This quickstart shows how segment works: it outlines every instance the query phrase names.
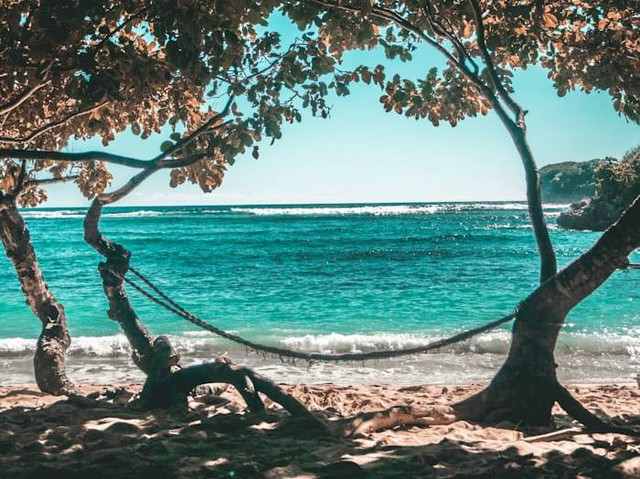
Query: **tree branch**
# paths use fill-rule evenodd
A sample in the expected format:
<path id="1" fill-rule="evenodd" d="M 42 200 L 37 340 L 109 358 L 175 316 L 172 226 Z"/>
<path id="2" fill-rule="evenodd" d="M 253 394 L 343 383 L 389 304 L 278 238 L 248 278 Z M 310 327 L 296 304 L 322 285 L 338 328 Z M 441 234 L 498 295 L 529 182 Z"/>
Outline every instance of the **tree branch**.
<path id="1" fill-rule="evenodd" d="M 94 52 L 98 50 L 114 35 L 120 31 L 128 25 L 132 21 L 139 18 L 143 14 L 150 10 L 150 6 L 148 4 L 147 6 L 134 13 L 127 18 L 115 28 L 111 31 L 106 34 L 93 48 Z"/>
<path id="2" fill-rule="evenodd" d="M 100 161 L 140 169 L 147 169 L 157 165 L 161 168 L 170 168 L 178 166 L 185 166 L 166 159 L 177 153 L 204 133 L 224 126 L 229 123 L 215 124 L 228 114 L 233 98 L 231 96 L 223 110 L 215 115 L 189 136 L 175 143 L 172 147 L 149 160 L 145 160 L 99 151 L 93 151 L 77 153 L 16 149 L 0 149 L 0 159 L 47 160 L 65 162 L 79 162 Z"/>
<path id="3" fill-rule="evenodd" d="M 461 64 L 468 60 L 473 69 L 473 75 L 477 77 L 479 70 L 479 66 L 473 59 L 459 38 L 452 31 L 448 29 L 440 22 L 436 20 L 431 3 L 427 1 L 425 7 L 423 8 L 427 21 L 434 32 L 448 39 L 454 47 L 458 53 Z"/>
<path id="4" fill-rule="evenodd" d="M 232 96 L 221 112 L 217 114 L 192 133 L 179 141 L 169 148 L 151 160 L 135 160 L 136 167 L 141 168 L 142 171 L 133 176 L 126 184 L 114 191 L 97 196 L 92 203 L 84 219 L 84 235 L 86 242 L 101 254 L 109 258 L 110 252 L 117 249 L 116 245 L 101 234 L 98 225 L 102 211 L 104 205 L 113 203 L 127 195 L 145 180 L 160 169 L 184 167 L 193 164 L 209 155 L 211 153 L 199 153 L 175 160 L 167 160 L 168 157 L 176 154 L 189 145 L 203 133 L 222 128 L 231 122 L 218 123 L 229 111 L 233 100 Z"/>
<path id="5" fill-rule="evenodd" d="M 80 175 L 71 175 L 66 177 L 54 178 L 49 178 L 37 179 L 29 180 L 25 182 L 25 187 L 30 186 L 40 186 L 54 184 L 63 183 L 71 181 L 75 181 L 76 179 L 80 178 Z"/>
<path id="6" fill-rule="evenodd" d="M 408 32 L 412 33 L 444 55 L 448 62 L 462 74 L 490 104 L 509 133 L 520 156 L 525 170 L 527 193 L 528 210 L 533 228 L 541 264 L 540 278 L 542 282 L 554 276 L 557 271 L 557 260 L 546 224 L 542 207 L 538 170 L 532 153 L 526 139 L 526 132 L 524 120 L 524 112 L 517 106 L 520 112 L 518 118 L 514 121 L 500 100 L 489 86 L 485 84 L 479 76 L 470 70 L 464 61 L 458 59 L 435 39 L 426 34 L 423 30 L 392 10 L 373 5 L 370 13 L 375 17 L 390 21 Z M 314 3 L 323 6 L 355 13 L 366 13 L 358 7 L 339 5 L 329 1 L 321 0 L 308 0 Z M 493 68 L 492 60 L 485 47 L 487 68 Z M 503 89 L 496 74 L 497 83 L 499 87 Z M 483 29 L 483 25 L 480 20 L 478 28 Z M 482 35 L 484 41 L 484 29 Z M 509 97 L 505 89 L 505 94 Z"/>
<path id="7" fill-rule="evenodd" d="M 24 159 L 21 164 L 20 170 L 16 182 L 16 184 L 10 196 L 16 198 L 21 192 L 25 186 L 25 182 L 27 170 L 27 163 Z"/>
<path id="8" fill-rule="evenodd" d="M 108 104 L 109 100 L 106 100 L 94 106 L 69 115 L 57 121 L 52 122 L 43 126 L 40 128 L 33 131 L 28 135 L 24 137 L 0 137 L 0 143 L 17 144 L 28 143 L 36 139 L 43 134 L 55 128 L 63 125 L 75 119 L 94 112 Z"/>
<path id="9" fill-rule="evenodd" d="M 509 94 L 504 87 L 497 73 L 491 56 L 486 45 L 485 37 L 485 33 L 481 10 L 477 0 L 468 0 L 473 10 L 476 24 L 477 44 L 488 71 L 491 81 L 498 94 L 515 116 L 516 123 L 523 129 L 525 128 L 524 119 L 524 111 Z"/>
<path id="10" fill-rule="evenodd" d="M 16 97 L 3 105 L 0 105 L 0 115 L 3 115 L 9 113 L 18 107 L 32 96 L 36 92 L 49 84 L 50 80 L 41 81 L 32 87 L 28 88 Z"/>

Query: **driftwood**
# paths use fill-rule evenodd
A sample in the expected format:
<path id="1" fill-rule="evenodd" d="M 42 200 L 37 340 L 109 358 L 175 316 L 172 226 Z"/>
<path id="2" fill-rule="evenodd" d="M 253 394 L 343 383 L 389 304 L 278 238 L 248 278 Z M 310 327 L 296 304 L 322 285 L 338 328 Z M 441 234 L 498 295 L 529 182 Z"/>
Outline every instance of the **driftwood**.
<path id="1" fill-rule="evenodd" d="M 343 437 L 352 437 L 365 436 L 377 431 L 404 426 L 427 426 L 451 424 L 459 419 L 451 407 L 436 407 L 425 409 L 420 409 L 405 405 L 397 406 L 381 411 L 362 413 L 347 419 L 339 423 L 340 433 Z"/>

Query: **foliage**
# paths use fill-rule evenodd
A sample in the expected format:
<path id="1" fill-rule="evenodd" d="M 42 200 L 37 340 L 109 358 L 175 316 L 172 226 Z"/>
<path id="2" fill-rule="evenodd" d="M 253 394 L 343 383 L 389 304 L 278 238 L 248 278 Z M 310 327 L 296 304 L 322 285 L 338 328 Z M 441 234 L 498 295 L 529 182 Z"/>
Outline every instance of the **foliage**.
<path id="1" fill-rule="evenodd" d="M 220 97 L 235 96 L 231 111 L 232 125 L 201 137 L 177 157 L 205 151 L 207 159 L 171 171 L 171 186 L 190 181 L 209 192 L 221 183 L 226 167 L 247 150 L 258 158 L 257 142 L 264 138 L 281 139 L 283 123 L 301 121 L 303 108 L 324 117 L 330 112 L 325 98 L 331 90 L 339 96 L 349 95 L 352 82 L 376 83 L 383 91 L 380 101 L 386 110 L 417 119 L 428 118 L 435 126 L 444 121 L 454 126 L 468 116 L 485 115 L 491 109 L 516 112 L 514 122 L 522 122 L 525 114 L 510 97 L 512 70 L 538 64 L 546 68 L 560 96 L 573 89 L 606 91 L 613 97 L 615 109 L 634 121 L 640 121 L 640 85 L 638 81 L 640 42 L 637 12 L 630 2 L 610 0 L 593 4 L 582 0 L 539 2 L 444 0 L 434 2 L 387 0 L 301 0 L 289 2 L 274 0 L 180 0 L 114 1 L 72 0 L 1 0 L 0 39 L 3 67 L 0 77 L 0 147 L 0 190 L 9 193 L 19 177 L 20 163 L 11 156 L 11 150 L 61 151 L 71 140 L 100 136 L 105 146 L 126 128 L 145 139 L 169 124 L 174 132 L 162 145 L 166 149 L 210 118 Z M 108 168 L 98 160 L 48 159 L 28 161 L 22 204 L 34 205 L 47 199 L 37 180 L 41 174 L 61 179 L 72 178 L 88 199 L 103 191 L 112 180 Z M 448 65 L 442 69 L 425 67 L 424 78 L 386 77 L 383 65 L 362 65 L 350 72 L 339 69 L 345 50 L 382 48 L 388 58 L 411 62 L 419 44 L 428 44 L 445 55 Z M 300 37 L 288 42 L 267 26 L 274 13 L 287 15 L 301 30 Z"/>
<path id="2" fill-rule="evenodd" d="M 483 86 L 500 96 L 499 86 L 493 85 L 491 67 L 482 58 L 485 50 L 494 66 L 495 74 L 507 94 L 512 93 L 511 81 L 514 69 L 537 65 L 544 66 L 560 97 L 573 89 L 605 91 L 611 95 L 615 109 L 633 121 L 640 122 L 640 84 L 637 80 L 640 69 L 640 19 L 634 3 L 618 0 L 595 2 L 572 0 L 539 2 L 531 0 L 512 2 L 506 0 L 477 2 L 483 25 L 484 47 L 479 43 L 478 19 L 474 18 L 473 3 L 467 0 L 445 0 L 429 2 L 413 0 L 301 0 L 286 7 L 293 19 L 302 27 L 316 24 L 331 54 L 339 58 L 346 49 L 383 47 L 388 58 L 410 61 L 418 44 L 426 43 L 439 50 L 449 52 L 447 67 L 441 70 L 425 66 L 425 77 L 416 79 L 395 77 L 385 80 L 380 101 L 386 110 L 418 119 L 427 118 L 436 126 L 444 120 L 454 126 L 465 117 L 485 114 L 493 106 L 475 83 L 454 64 L 458 63 L 473 74 L 477 74 Z M 351 79 L 345 78 L 345 82 L 363 80 L 362 71 L 369 71 L 362 66 Z"/>
<path id="3" fill-rule="evenodd" d="M 332 73 L 334 63 L 309 35 L 285 44 L 279 33 L 267 30 L 267 20 L 279 3 L 274 0 L 238 0 L 233 2 L 190 0 L 179 1 L 3 0 L 0 21 L 0 51 L 4 62 L 0 78 L 0 136 L 0 190 L 9 194 L 16 184 L 21 169 L 13 150 L 60 151 L 72 140 L 100 136 L 105 146 L 126 128 L 145 139 L 170 124 L 174 134 L 161 146 L 166 149 L 212 116 L 215 102 L 231 94 L 235 99 L 231 109 L 232 123 L 214 134 L 202 135 L 177 157 L 205 151 L 206 159 L 171 172 L 172 187 L 189 180 L 208 192 L 220 184 L 227 165 L 248 149 L 258 157 L 256 142 L 264 138 L 281 139 L 283 123 L 301 121 L 301 108 L 308 107 L 312 113 L 327 117 L 328 107 L 324 99 L 329 90 L 319 77 Z M 34 205 L 47 199 L 37 180 L 42 174 L 63 180 L 71 176 L 88 199 L 100 193 L 110 184 L 111 174 L 100 160 L 57 157 L 30 160 L 26 165 L 26 189 L 20 197 L 21 204 Z"/>
<path id="4" fill-rule="evenodd" d="M 596 170 L 596 175 L 597 193 L 599 197 L 625 209 L 640 193 L 640 147 L 636 147 L 625 154 L 623 158 L 620 162 L 610 161 L 601 163 Z"/>

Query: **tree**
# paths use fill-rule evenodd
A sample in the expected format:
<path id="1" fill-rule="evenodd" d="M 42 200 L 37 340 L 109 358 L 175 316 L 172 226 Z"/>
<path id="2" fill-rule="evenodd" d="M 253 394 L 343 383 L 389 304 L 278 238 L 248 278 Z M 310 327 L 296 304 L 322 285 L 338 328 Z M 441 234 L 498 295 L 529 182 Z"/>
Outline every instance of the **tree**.
<path id="1" fill-rule="evenodd" d="M 444 57 L 448 65 L 440 72 L 432 67 L 421 80 L 403 79 L 398 75 L 386 80 L 383 66 L 357 68 L 354 76 L 342 78 L 345 89 L 351 81 L 375 82 L 385 91 L 380 100 L 386 110 L 417 119 L 427 119 L 435 125 L 447 120 L 452 126 L 468 116 L 485 115 L 492 108 L 512 139 L 525 170 L 528 208 L 540 257 L 540 288 L 518 306 L 509 356 L 489 387 L 455 407 L 459 416 L 479 421 L 509 420 L 537 424 L 550 423 L 552 404 L 557 401 L 582 422 L 594 424 L 595 419 L 575 402 L 557 380 L 554 346 L 565 317 L 574 306 L 597 288 L 640 245 L 638 217 L 640 202 L 638 198 L 615 226 L 610 229 L 591 250 L 558 273 L 555 255 L 542 210 L 539 177 L 533 154 L 527 142 L 526 110 L 515 100 L 511 83 L 512 70 L 538 64 L 547 69 L 560 96 L 577 87 L 585 91 L 605 90 L 613 97 L 615 109 L 635 122 L 640 121 L 639 85 L 636 79 L 640 64 L 637 47 L 640 38 L 635 24 L 637 12 L 627 2 L 609 1 L 596 4 L 580 1 L 534 2 L 485 2 L 478 0 L 448 0 L 435 2 L 384 0 L 307 0 L 292 3 L 286 10 L 302 29 L 315 24 L 328 51 L 338 58 L 348 49 L 383 47 L 388 58 L 409 61 L 418 43 L 432 47 Z"/>
<path id="2" fill-rule="evenodd" d="M 49 289 L 42 274 L 25 224 L 16 206 L 34 206 L 46 201 L 45 185 L 61 181 L 73 181 L 88 199 L 96 198 L 95 206 L 119 200 L 155 171 L 171 169 L 171 187 L 190 181 L 207 193 L 219 186 L 227 166 L 249 148 L 257 159 L 259 152 L 256 143 L 265 137 L 280 139 L 283 122 L 301 122 L 301 107 L 309 107 L 314 115 L 327 116 L 329 110 L 323 98 L 329 91 L 319 77 L 332 71 L 333 62 L 311 37 L 296 38 L 285 44 L 278 33 L 263 28 L 278 2 L 247 0 L 228 2 L 183 1 L 103 2 L 65 0 L 40 2 L 7 0 L 0 36 L 0 49 L 3 53 L 3 71 L 0 75 L 0 91 L 6 100 L 0 106 L 0 228 L 7 255 L 12 260 L 29 305 L 44 325 L 34 360 L 36 380 L 41 390 L 60 395 L 73 389 L 64 372 L 64 354 L 70 343 L 64 310 Z M 144 139 L 168 125 L 173 132 L 161 146 L 162 152 L 150 161 L 98 151 L 71 153 L 61 151 L 72 140 L 100 136 L 106 148 L 116 134 L 127 129 Z M 115 194 L 103 195 L 111 180 L 108 163 L 138 168 L 142 171 Z M 216 114 L 213 103 L 227 96 L 227 106 Z M 133 342 L 135 356 L 142 357 L 139 343 Z"/>

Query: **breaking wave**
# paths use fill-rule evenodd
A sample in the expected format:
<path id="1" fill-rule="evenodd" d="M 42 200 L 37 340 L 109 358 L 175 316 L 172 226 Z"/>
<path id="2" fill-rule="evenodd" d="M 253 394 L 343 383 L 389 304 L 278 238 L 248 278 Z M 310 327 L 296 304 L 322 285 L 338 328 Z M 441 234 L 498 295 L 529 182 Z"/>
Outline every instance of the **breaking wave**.
<path id="1" fill-rule="evenodd" d="M 328 206 L 267 207 L 232 207 L 230 212 L 261 216 L 289 215 L 294 216 L 339 216 L 362 215 L 386 216 L 431 214 L 466 211 L 489 210 L 526 211 L 528 206 L 524 203 L 452 203 L 448 204 L 434 204 L 422 205 L 416 204 L 394 205 Z M 549 204 L 544 206 L 549 209 L 560 209 L 569 205 Z"/>
<path id="2" fill-rule="evenodd" d="M 283 339 L 269 338 L 261 338 L 257 341 L 278 345 L 297 350 L 330 354 L 365 352 L 376 350 L 394 350 L 419 346 L 432 342 L 443 337 L 434 335 L 404 334 L 382 332 L 373 334 L 344 334 L 340 333 L 314 334 L 287 337 Z M 596 356 L 610 355 L 630 358 L 635 362 L 640 363 L 640 337 L 636 335 L 564 333 L 560 336 L 556 350 L 558 354 Z M 208 357 L 227 351 L 244 351 L 244 347 L 233 344 L 204 332 L 194 332 L 178 335 L 169 335 L 170 341 L 181 354 L 197 357 Z M 73 357 L 125 357 L 130 355 L 130 348 L 124 335 L 94 337 L 84 336 L 74 338 L 68 354 Z M 433 353 L 474 354 L 489 354 L 504 355 L 509 351 L 510 333 L 506 331 L 494 331 L 442 349 Z M 5 358 L 29 356 L 34 352 L 36 339 L 14 338 L 0 339 L 0 356 Z"/>
<path id="3" fill-rule="evenodd" d="M 178 207 L 163 209 L 134 209 L 130 208 L 106 210 L 102 216 L 106 218 L 129 218 L 198 215 L 217 215 L 224 214 L 228 215 L 277 216 L 350 216 L 354 215 L 385 216 L 414 215 L 428 215 L 442 213 L 451 213 L 469 211 L 526 211 L 528 206 L 524 203 L 513 202 L 511 203 L 460 203 L 373 205 L 312 205 L 290 206 L 240 206 L 218 207 Z M 85 209 L 76 209 L 25 209 L 21 211 L 25 218 L 40 219 L 53 219 L 84 218 Z M 560 211 L 547 211 L 563 209 L 569 206 L 562 204 L 545 204 L 547 217 L 556 217 Z"/>

